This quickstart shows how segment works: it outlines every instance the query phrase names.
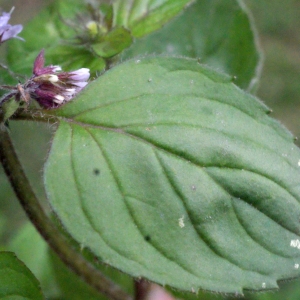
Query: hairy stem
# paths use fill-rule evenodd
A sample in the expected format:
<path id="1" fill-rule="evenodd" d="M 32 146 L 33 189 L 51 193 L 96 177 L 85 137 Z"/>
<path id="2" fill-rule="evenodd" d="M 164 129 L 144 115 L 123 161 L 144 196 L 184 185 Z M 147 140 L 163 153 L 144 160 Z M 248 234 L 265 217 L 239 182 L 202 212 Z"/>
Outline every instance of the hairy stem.
<path id="1" fill-rule="evenodd" d="M 7 66 L 2 63 L 0 63 L 0 68 L 1 68 L 7 71 L 11 77 L 16 78 L 20 78 L 18 77 L 22 78 L 24 78 L 26 77 L 20 74 L 18 74 L 9 69 Z"/>
<path id="2" fill-rule="evenodd" d="M 18 198 L 28 217 L 51 247 L 67 266 L 84 279 L 87 283 L 106 296 L 111 299 L 118 300 L 132 300 L 132 297 L 126 293 L 114 283 L 107 278 L 97 269 L 72 248 L 64 237 L 45 213 L 32 189 L 29 181 L 24 172 L 16 154 L 7 128 L 2 123 L 0 130 L 0 159 L 12 186 Z"/>

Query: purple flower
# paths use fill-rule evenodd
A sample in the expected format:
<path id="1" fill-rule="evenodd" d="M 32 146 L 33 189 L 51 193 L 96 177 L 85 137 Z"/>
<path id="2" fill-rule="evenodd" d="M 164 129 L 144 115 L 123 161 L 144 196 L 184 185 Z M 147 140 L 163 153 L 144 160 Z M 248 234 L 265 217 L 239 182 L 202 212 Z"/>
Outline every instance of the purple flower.
<path id="1" fill-rule="evenodd" d="M 88 80 L 90 76 L 90 72 L 88 68 L 82 68 L 78 70 L 69 72 L 60 72 L 62 67 L 52 65 L 44 67 L 44 50 L 42 50 L 37 57 L 34 63 L 33 71 L 33 75 L 24 86 L 24 90 L 28 92 L 31 98 L 36 99 L 41 106 L 48 109 L 51 108 L 56 108 L 69 101 L 88 84 Z"/>
<path id="2" fill-rule="evenodd" d="M 13 12 L 14 8 L 14 6 L 9 13 L 3 12 L 1 16 L 0 17 L 0 44 L 4 42 L 9 39 L 13 38 L 17 38 L 23 40 L 22 38 L 17 36 L 21 31 L 22 31 L 23 27 L 22 25 L 17 25 L 11 26 L 13 25 L 8 24 L 8 22 L 10 19 L 11 13 Z"/>
<path id="3" fill-rule="evenodd" d="M 44 49 L 38 55 L 34 62 L 33 73 L 30 79 L 25 82 L 25 84 L 19 84 L 16 86 L 0 86 L 0 88 L 11 90 L 11 92 L 0 98 L 0 106 L 14 96 L 17 102 L 18 101 L 22 100 L 28 103 L 30 99 L 34 99 L 44 108 L 48 109 L 60 107 L 63 104 L 70 101 L 75 96 L 88 84 L 88 80 L 90 76 L 90 70 L 87 68 L 82 68 L 75 71 L 67 72 L 61 72 L 61 67 L 52 65 L 44 67 Z"/>

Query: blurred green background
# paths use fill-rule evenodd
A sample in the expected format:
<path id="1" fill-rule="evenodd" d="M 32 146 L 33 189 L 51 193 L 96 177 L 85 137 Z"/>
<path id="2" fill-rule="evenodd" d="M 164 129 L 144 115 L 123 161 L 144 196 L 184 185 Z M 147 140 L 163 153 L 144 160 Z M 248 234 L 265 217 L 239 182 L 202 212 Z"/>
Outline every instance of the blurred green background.
<path id="1" fill-rule="evenodd" d="M 267 104 L 273 111 L 273 117 L 279 120 L 296 136 L 300 137 L 300 121 L 298 117 L 300 110 L 300 0 L 244 0 L 252 13 L 258 31 L 260 44 L 264 54 L 264 64 L 259 88 L 256 95 Z M 50 143 L 52 127 L 42 124 L 19 122 L 11 122 L 12 133 L 19 155 L 28 175 L 31 180 L 38 195 L 45 199 L 41 177 L 43 164 L 45 160 Z M 0 235 L 2 231 L 2 242 L 8 239 L 22 224 L 26 218 L 13 194 L 8 182 L 3 173 L 2 167 L 0 165 Z M 0 7 L 7 12 L 15 5 L 15 10 L 12 16 L 11 24 L 20 23 L 24 24 L 44 6 L 51 2 L 51 0 L 0 0 Z M 296 300 L 300 298 L 300 280 L 296 280 L 290 283 L 283 284 L 280 292 L 269 292 L 261 294 L 253 294 L 247 295 L 247 299 L 259 299 L 263 300 L 280 299 Z M 0 56 L 4 53 L 6 47 L 1 47 Z M 298 145 L 300 145 L 300 140 L 297 140 Z"/>

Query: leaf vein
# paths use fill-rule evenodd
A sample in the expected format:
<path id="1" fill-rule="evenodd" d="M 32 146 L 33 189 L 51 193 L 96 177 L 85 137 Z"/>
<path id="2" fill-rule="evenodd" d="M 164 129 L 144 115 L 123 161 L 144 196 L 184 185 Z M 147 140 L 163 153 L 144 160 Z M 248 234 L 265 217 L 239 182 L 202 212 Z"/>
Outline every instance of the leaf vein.
<path id="1" fill-rule="evenodd" d="M 223 255 L 222 254 L 222 253 L 213 247 L 209 242 L 205 236 L 200 230 L 195 227 L 190 213 L 186 203 L 187 201 L 185 196 L 177 187 L 170 175 L 169 175 L 167 170 L 162 161 L 156 153 L 155 151 L 154 151 L 159 162 L 162 168 L 164 174 L 170 184 L 170 185 L 180 199 L 186 211 L 188 217 L 195 231 L 200 239 L 204 241 L 207 246 L 214 254 L 230 263 L 231 264 L 235 266 L 244 271 L 254 271 L 249 269 L 248 270 L 239 265 L 235 262 L 231 260 L 227 257 Z M 260 272 L 256 271 L 255 272 L 261 275 L 267 275 Z M 231 196 L 226 190 L 225 192 Z M 217 182 L 215 184 L 219 185 Z M 221 188 L 224 190 L 223 186 Z"/>
<path id="2" fill-rule="evenodd" d="M 261 246 L 269 252 L 277 256 L 284 258 L 291 258 L 291 256 L 285 255 L 284 255 L 281 253 L 277 252 L 273 249 L 267 248 L 267 245 L 263 244 L 254 236 L 251 233 L 247 228 L 237 212 L 234 203 L 232 204 L 233 210 L 234 212 L 238 221 L 245 231 L 250 238 L 259 245 Z M 235 200 L 241 200 L 247 204 L 248 205 L 250 204 L 245 200 L 241 198 L 238 198 L 234 197 Z M 273 220 L 266 215 L 265 214 L 263 215 L 273 221 L 275 220 Z M 276 222 L 274 223 L 278 225 L 278 222 Z M 286 231 L 286 228 L 282 228 L 285 229 Z M 233 200 L 232 201 L 233 203 Z"/>
<path id="3" fill-rule="evenodd" d="M 122 195 L 127 211 L 141 236 L 144 240 L 144 236 L 142 232 L 139 225 L 136 221 L 132 212 L 126 200 L 125 194 L 122 188 L 122 185 L 117 175 L 117 173 L 114 169 L 113 166 L 103 148 L 100 144 L 99 142 L 94 136 L 88 129 L 86 129 L 100 148 L 102 153 L 105 160 L 109 166 L 113 177 L 121 195 Z M 174 263 L 182 269 L 190 274 L 199 278 L 199 276 L 183 266 L 176 261 L 175 261 L 168 257 L 166 253 L 165 253 L 155 245 L 154 245 L 152 241 L 149 241 L 148 244 L 152 246 L 162 257 L 173 263 Z"/>
<path id="4" fill-rule="evenodd" d="M 186 157 L 179 153 L 177 153 L 171 149 L 155 143 L 153 141 L 149 141 L 145 138 L 131 133 L 126 132 L 123 133 L 121 133 L 138 140 L 151 146 L 164 151 L 167 153 L 171 154 L 187 162 L 187 163 L 191 163 L 201 168 L 207 168 L 214 167 L 226 169 L 232 169 L 248 171 L 261 176 L 273 182 L 283 189 L 288 193 L 296 200 L 296 201 L 298 205 L 300 201 L 297 197 L 297 196 L 290 192 L 287 187 L 286 187 L 280 183 L 275 179 L 269 176 L 269 177 L 265 174 L 255 171 L 244 168 L 231 167 L 227 166 L 221 166 L 210 164 L 202 165 L 198 162 L 191 156 L 186 156 Z"/>
<path id="5" fill-rule="evenodd" d="M 285 191 L 299 204 L 299 202 L 297 198 L 284 186 L 272 178 L 267 176 L 267 175 L 243 168 L 243 169 L 225 166 L 212 165 L 202 165 L 197 162 L 193 157 L 185 157 L 179 154 L 161 146 L 162 145 L 155 144 L 149 141 L 138 136 L 134 135 L 130 133 L 121 132 L 121 134 L 124 134 L 134 139 L 138 140 L 162 151 L 170 155 L 172 155 L 186 162 L 186 163 L 190 163 L 200 168 L 212 168 L 214 167 L 222 169 L 230 169 L 247 171 L 263 177 L 271 181 L 277 185 Z M 294 234 L 298 235 L 298 233 L 296 232 L 291 231 L 290 229 L 285 227 L 284 225 L 279 223 L 283 228 L 289 231 Z M 272 219 L 273 221 L 277 222 L 277 221 L 268 216 L 264 212 L 260 210 L 263 214 Z M 115 132 L 120 134 L 120 132 L 115 131 Z M 210 174 L 206 173 L 210 176 Z"/>
<path id="6" fill-rule="evenodd" d="M 209 130 L 213 132 L 219 133 L 226 136 L 234 139 L 238 139 L 241 141 L 246 141 L 258 146 L 264 149 L 266 149 L 280 157 L 282 159 L 286 161 L 293 169 L 298 170 L 299 168 L 296 164 L 289 161 L 287 157 L 284 157 L 278 152 L 272 148 L 268 146 L 264 145 L 260 143 L 255 140 L 253 140 L 244 136 L 234 135 L 227 132 L 223 130 L 219 130 L 214 128 L 198 125 L 189 124 L 185 123 L 180 123 L 180 127 L 191 127 L 197 129 L 202 129 Z M 118 127 L 124 129 L 126 133 L 128 128 L 128 127 L 132 127 L 141 126 L 149 127 L 149 125 L 144 123 L 139 123 L 139 124 L 120 126 Z M 157 127 L 162 126 L 178 126 L 178 124 L 174 122 L 168 122 L 164 123 L 155 123 L 153 126 Z M 127 133 L 131 134 L 130 132 Z"/>
<path id="7" fill-rule="evenodd" d="M 128 260 L 132 261 L 134 261 L 122 254 L 119 250 L 120 249 L 116 249 L 110 245 L 110 243 L 105 239 L 103 237 L 101 233 L 94 225 L 90 218 L 89 213 L 85 208 L 83 204 L 83 201 L 79 187 L 80 186 L 79 181 L 77 177 L 74 164 L 74 159 L 72 158 L 73 148 L 72 143 L 71 141 L 70 153 L 71 153 L 70 157 L 71 161 L 71 165 L 73 176 L 75 183 L 77 193 L 80 201 L 80 205 L 81 209 L 90 225 L 100 238 L 111 250 L 116 252 L 119 255 L 123 257 Z M 73 141 L 74 130 L 71 125 L 71 140 Z"/>
<path id="8" fill-rule="evenodd" d="M 178 96 L 186 98 L 191 97 L 195 98 L 199 100 L 203 100 L 215 102 L 219 103 L 222 105 L 228 106 L 231 108 L 235 109 L 251 118 L 252 119 L 256 122 L 263 125 L 267 125 L 266 124 L 257 119 L 256 120 L 253 116 L 243 109 L 237 106 L 232 103 L 227 103 L 217 98 L 208 97 L 203 95 L 198 95 L 194 93 L 186 93 L 183 95 L 176 95 Z M 118 104 L 129 101 L 149 96 L 153 96 L 153 93 L 143 93 L 136 96 L 132 96 L 128 98 L 123 99 L 112 102 L 104 103 L 85 110 L 71 116 L 72 119 L 75 119 L 82 115 L 92 111 L 96 110 L 113 105 Z M 159 93 L 155 93 L 155 97 L 156 96 L 164 97 L 162 96 L 172 97 L 177 96 L 172 94 Z"/>

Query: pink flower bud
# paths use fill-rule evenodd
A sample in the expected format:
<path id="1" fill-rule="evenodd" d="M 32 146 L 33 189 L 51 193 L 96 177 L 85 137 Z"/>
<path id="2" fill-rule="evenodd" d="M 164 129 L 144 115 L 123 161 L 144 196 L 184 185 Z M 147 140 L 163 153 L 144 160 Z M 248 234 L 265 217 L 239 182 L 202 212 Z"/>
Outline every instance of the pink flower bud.
<path id="1" fill-rule="evenodd" d="M 90 70 L 87 68 L 82 68 L 78 70 L 69 72 L 58 72 L 62 69 L 58 66 L 48 66 L 44 67 L 44 49 L 38 55 L 34 63 L 33 71 L 33 75 L 26 85 L 28 90 L 29 88 L 31 97 L 37 100 L 42 107 L 47 108 L 56 108 L 69 101 L 88 84 L 88 80 L 90 76 Z"/>

